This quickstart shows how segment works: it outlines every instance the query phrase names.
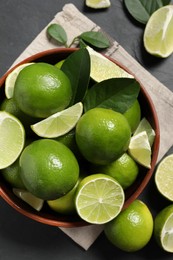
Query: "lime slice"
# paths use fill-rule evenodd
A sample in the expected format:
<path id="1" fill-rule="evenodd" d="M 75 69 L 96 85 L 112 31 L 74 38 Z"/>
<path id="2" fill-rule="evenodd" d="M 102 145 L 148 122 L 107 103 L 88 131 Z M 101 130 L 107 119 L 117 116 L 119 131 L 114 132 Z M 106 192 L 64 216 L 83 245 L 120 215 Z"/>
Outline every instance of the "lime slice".
<path id="1" fill-rule="evenodd" d="M 4 111 L 0 111 L 0 169 L 6 168 L 16 161 L 16 160 L 19 156 L 24 146 L 25 138 L 25 132 L 23 126 L 19 120 L 15 117 L 8 113 Z"/>
<path id="2" fill-rule="evenodd" d="M 154 130 L 147 119 L 145 118 L 143 118 L 140 122 L 135 132 L 134 131 L 134 135 L 136 135 L 140 133 L 141 132 L 146 131 L 146 133 L 147 133 L 150 145 L 151 146 L 152 146 L 155 138 L 155 132 Z"/>
<path id="3" fill-rule="evenodd" d="M 40 211 L 41 210 L 43 206 L 44 200 L 43 200 L 39 198 L 38 198 L 29 192 L 25 190 L 14 188 L 13 187 L 13 191 L 15 195 L 24 201 L 32 207 L 38 211 Z"/>
<path id="4" fill-rule="evenodd" d="M 147 168 L 151 168 L 151 164 L 150 166 L 151 160 L 151 148 L 146 131 L 142 131 L 144 132 L 140 132 L 140 133 L 133 136 L 131 138 L 128 150 L 130 155 L 132 156 L 135 161 Z"/>
<path id="5" fill-rule="evenodd" d="M 13 96 L 13 94 L 15 82 L 19 73 L 23 68 L 32 64 L 34 63 L 26 63 L 21 65 L 20 65 L 14 69 L 11 73 L 9 73 L 5 81 L 5 94 L 8 99 L 12 98 Z"/>
<path id="6" fill-rule="evenodd" d="M 111 4 L 109 0 L 86 0 L 86 5 L 89 7 L 96 9 L 102 8 L 106 8 L 110 7 Z"/>
<path id="7" fill-rule="evenodd" d="M 169 252 L 173 253 L 173 234 L 172 230 L 173 224 L 173 205 L 169 205 L 161 210 L 157 215 L 155 218 L 154 223 L 154 236 L 159 245 L 166 251 Z"/>
<path id="8" fill-rule="evenodd" d="M 146 49 L 150 54 L 158 56 L 164 58 L 169 56 L 173 51 L 173 36 L 172 38 L 173 32 L 173 5 L 168 5 L 160 8 L 152 14 L 146 25 L 144 33 L 144 45 Z"/>
<path id="9" fill-rule="evenodd" d="M 77 188 L 76 195 L 75 203 L 77 212 L 80 217 L 84 220 L 89 223 L 96 224 L 102 224 L 106 223 L 116 217 L 120 212 L 124 204 L 124 198 L 125 200 L 124 192 L 122 188 L 118 182 L 113 178 L 105 174 L 94 174 L 84 178 L 79 184 Z"/>
<path id="10" fill-rule="evenodd" d="M 31 126 L 32 129 L 38 136 L 46 138 L 53 138 L 61 136 L 73 129 L 81 116 L 83 111 L 83 105 L 80 101 L 74 105 L 62 111 L 58 112 L 43 120 Z"/>
<path id="11" fill-rule="evenodd" d="M 133 76 L 108 59 L 101 54 L 89 47 L 87 47 L 87 49 L 89 53 L 91 61 L 91 70 L 90 74 L 91 78 L 97 82 L 100 82 L 107 79 L 114 78 L 123 78 L 121 77 L 129 78 L 133 78 Z"/>
<path id="12" fill-rule="evenodd" d="M 166 156 L 160 163 L 157 168 L 155 175 L 155 181 L 158 191 L 165 197 L 171 201 L 173 201 L 173 188 L 172 190 L 173 184 L 173 154 Z"/>

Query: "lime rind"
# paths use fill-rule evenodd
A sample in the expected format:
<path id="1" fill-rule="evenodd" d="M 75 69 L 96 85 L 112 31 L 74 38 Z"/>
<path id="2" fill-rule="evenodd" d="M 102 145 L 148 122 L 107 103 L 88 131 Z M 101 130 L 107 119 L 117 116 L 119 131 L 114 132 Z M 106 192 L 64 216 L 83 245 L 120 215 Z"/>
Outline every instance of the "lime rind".
<path id="1" fill-rule="evenodd" d="M 74 105 L 62 111 L 58 112 L 43 120 L 33 125 L 31 125 L 31 128 L 38 136 L 46 138 L 55 138 L 63 135 L 67 133 L 74 128 L 77 123 L 83 112 L 83 105 L 80 101 Z"/>
<path id="2" fill-rule="evenodd" d="M 21 189 L 13 188 L 13 193 L 18 197 L 24 201 L 36 210 L 39 211 L 42 209 L 44 202 L 44 200 L 43 200 L 39 198 L 38 198 L 28 191 L 26 190 Z"/>
<path id="3" fill-rule="evenodd" d="M 156 186 L 159 192 L 166 198 L 171 201 L 173 201 L 173 188 L 172 190 L 173 182 L 173 154 L 166 156 L 159 164 L 156 170 L 155 176 L 155 180 Z"/>
<path id="4" fill-rule="evenodd" d="M 131 137 L 131 138 L 128 150 L 129 154 L 131 155 L 134 160 L 145 167 L 150 169 L 151 167 L 151 148 L 146 131 L 143 131 L 139 133 Z"/>
<path id="5" fill-rule="evenodd" d="M 111 177 L 104 174 L 94 174 L 84 178 L 80 183 L 77 189 L 76 197 L 75 201 L 76 209 L 78 214 L 81 218 L 89 223 L 94 224 L 103 224 L 109 222 L 119 214 L 124 204 L 125 197 L 124 192 L 120 184 Z"/>
<path id="6" fill-rule="evenodd" d="M 3 169 L 9 166 L 15 162 L 19 156 L 23 149 L 25 141 L 25 132 L 24 128 L 22 124 L 17 118 L 10 114 L 4 111 L 0 111 L 0 169 Z"/>
<path id="7" fill-rule="evenodd" d="M 121 77 L 128 78 L 133 78 L 133 76 L 111 61 L 105 57 L 101 54 L 92 49 L 91 47 L 87 46 L 87 49 L 89 53 L 91 61 L 91 69 L 90 76 L 94 81 L 99 82 L 100 82 L 107 79 L 114 78 L 123 78 Z"/>
<path id="8" fill-rule="evenodd" d="M 12 98 L 13 96 L 15 83 L 19 73 L 20 73 L 21 70 L 27 66 L 31 65 L 32 64 L 34 63 L 24 63 L 26 64 L 22 64 L 17 67 L 11 72 L 8 75 L 5 81 L 5 94 L 8 99 Z"/>

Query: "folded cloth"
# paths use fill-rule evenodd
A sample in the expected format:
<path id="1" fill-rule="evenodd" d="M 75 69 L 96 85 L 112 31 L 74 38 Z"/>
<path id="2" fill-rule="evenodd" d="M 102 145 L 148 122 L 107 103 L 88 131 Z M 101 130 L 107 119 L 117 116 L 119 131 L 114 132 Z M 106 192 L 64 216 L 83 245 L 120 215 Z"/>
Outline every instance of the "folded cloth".
<path id="1" fill-rule="evenodd" d="M 137 77 L 145 87 L 152 99 L 156 109 L 158 115 L 160 127 L 161 138 L 159 155 L 157 160 L 160 160 L 173 144 L 173 133 L 172 129 L 173 123 L 173 93 L 161 83 L 147 71 L 131 56 L 113 39 L 112 40 L 110 36 L 111 43 L 111 47 L 105 51 L 105 54 L 113 58 L 129 69 L 131 73 Z M 66 4 L 61 12 L 57 13 L 53 20 L 49 24 L 57 23 L 63 26 L 68 36 L 68 43 L 71 43 L 74 38 L 79 35 L 83 32 L 90 31 L 98 31 L 102 29 L 100 27 L 85 16 L 72 4 Z M 103 230 L 103 226 L 92 225 L 88 225 L 90 226 L 69 229 L 65 228 L 59 228 L 64 232 L 75 241 L 75 242 L 86 250 L 90 247 Z M 46 30 L 49 23 L 33 41 L 15 61 L 12 65 L 13 66 L 22 60 L 29 56 L 41 51 L 49 49 L 57 48 L 56 42 L 47 39 Z"/>

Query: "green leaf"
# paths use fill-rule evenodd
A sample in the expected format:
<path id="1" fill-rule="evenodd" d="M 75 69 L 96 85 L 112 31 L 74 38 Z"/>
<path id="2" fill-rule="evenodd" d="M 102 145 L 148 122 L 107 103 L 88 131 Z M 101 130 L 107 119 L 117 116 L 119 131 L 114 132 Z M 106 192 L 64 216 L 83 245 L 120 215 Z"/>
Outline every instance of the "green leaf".
<path id="1" fill-rule="evenodd" d="M 81 38 L 79 41 L 79 48 L 86 48 L 87 46 L 87 45 Z"/>
<path id="2" fill-rule="evenodd" d="M 61 25 L 57 24 L 51 24 L 47 29 L 47 31 L 48 35 L 57 41 L 61 44 L 66 45 L 67 41 L 67 35 L 65 31 Z"/>
<path id="3" fill-rule="evenodd" d="M 165 5 L 167 5 L 172 1 L 168 0 L 124 0 L 125 5 L 130 14 L 138 21 L 144 24 L 146 24 L 152 13 L 161 7 Z"/>
<path id="4" fill-rule="evenodd" d="M 70 79 L 72 87 L 73 94 L 70 105 L 72 105 L 80 101 L 83 101 L 85 95 L 88 88 L 89 81 L 90 77 L 90 57 L 88 52 L 86 48 L 82 48 L 74 52 L 67 57 L 64 62 L 61 68 L 68 77 Z"/>
<path id="5" fill-rule="evenodd" d="M 138 96 L 140 90 L 140 86 L 138 82 L 134 79 L 128 78 L 110 78 L 112 79 L 105 80 L 101 82 L 96 84 L 92 87 L 89 89 L 84 101 L 84 110 L 85 112 L 95 107 L 99 107 L 112 109 L 118 112 L 123 113 L 132 105 Z"/>
<path id="6" fill-rule="evenodd" d="M 108 38 L 103 34 L 104 33 L 91 31 L 89 32 L 85 32 L 83 33 L 78 37 L 87 43 L 97 48 L 108 48 L 110 45 Z"/>

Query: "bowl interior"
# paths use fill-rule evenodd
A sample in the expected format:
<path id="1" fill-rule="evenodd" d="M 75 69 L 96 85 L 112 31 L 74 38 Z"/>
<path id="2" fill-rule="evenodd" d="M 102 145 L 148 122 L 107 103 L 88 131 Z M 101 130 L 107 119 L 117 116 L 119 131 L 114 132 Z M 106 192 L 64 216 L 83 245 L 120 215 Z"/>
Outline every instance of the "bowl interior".
<path id="1" fill-rule="evenodd" d="M 139 100 L 142 110 L 142 116 L 144 116 L 148 119 L 152 126 L 155 131 L 156 135 L 154 143 L 152 149 L 152 156 L 151 169 L 149 170 L 141 167 L 140 172 L 137 179 L 134 184 L 125 191 L 126 200 L 124 206 L 124 208 L 128 206 L 133 200 L 137 198 L 144 189 L 152 176 L 157 159 L 159 148 L 160 134 L 159 129 L 159 125 L 157 115 L 154 106 L 150 97 L 144 87 L 140 83 L 141 89 L 139 96 Z M 3 178 L 0 175 L 0 194 L 7 202 L 9 204 L 18 211 L 28 217 L 42 223 L 51 225 L 55 226 L 68 227 L 83 226 L 88 224 L 80 219 L 76 216 L 67 216 L 61 215 L 50 210 L 46 203 L 44 204 L 43 209 L 39 212 L 36 211 L 24 202 L 14 195 L 11 188 L 8 184 L 4 182 Z M 46 62 L 51 64 L 55 64 L 59 61 L 66 58 L 66 57 L 77 49 L 73 48 L 68 49 L 66 48 L 58 48 L 56 49 L 50 50 L 39 53 L 28 58 L 18 64 L 13 68 L 6 73 L 0 80 L 0 100 L 2 101 L 5 96 L 4 91 L 4 85 L 5 79 L 10 72 L 13 69 L 20 64 L 34 61 L 35 62 Z M 110 59 L 128 72 L 128 68 L 126 68 L 119 63 L 114 60 Z"/>

